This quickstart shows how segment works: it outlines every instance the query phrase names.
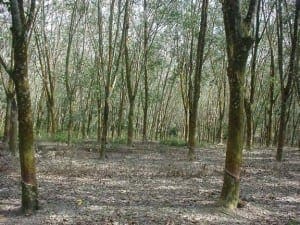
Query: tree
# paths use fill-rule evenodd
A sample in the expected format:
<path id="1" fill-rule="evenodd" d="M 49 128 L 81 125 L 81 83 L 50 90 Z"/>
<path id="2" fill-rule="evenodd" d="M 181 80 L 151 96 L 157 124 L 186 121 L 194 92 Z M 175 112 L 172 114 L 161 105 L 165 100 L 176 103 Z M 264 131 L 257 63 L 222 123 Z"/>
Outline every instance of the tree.
<path id="1" fill-rule="evenodd" d="M 245 70 L 249 51 L 253 43 L 253 40 L 251 34 L 252 21 L 256 6 L 256 0 L 250 0 L 246 16 L 242 18 L 240 6 L 240 1 L 224 0 L 223 5 L 223 13 L 226 38 L 226 45 L 228 61 L 227 74 L 229 82 L 230 94 L 229 111 L 228 134 L 226 152 L 225 169 L 223 185 L 221 195 L 221 203 L 224 207 L 232 209 L 236 208 L 239 200 L 240 182 L 240 175 L 242 159 L 242 153 L 244 138 L 244 122 L 245 118 L 244 109 L 244 100 Z"/>
<path id="2" fill-rule="evenodd" d="M 295 7 L 294 23 L 293 30 L 291 29 L 290 33 L 291 39 L 291 47 L 290 54 L 289 63 L 286 75 L 284 77 L 283 64 L 283 29 L 282 6 L 282 0 L 277 0 L 277 32 L 278 54 L 278 62 L 280 81 L 281 104 L 280 107 L 280 116 L 278 136 L 278 141 L 276 157 L 276 161 L 282 161 L 283 148 L 285 140 L 286 132 L 287 116 L 288 112 L 287 112 L 289 101 L 290 103 L 290 98 L 292 90 L 292 85 L 294 74 L 298 73 L 295 69 L 298 62 L 296 62 L 296 53 L 299 46 L 298 34 L 299 22 L 299 18 L 300 4 L 296 2 Z"/>
<path id="3" fill-rule="evenodd" d="M 52 46 L 50 49 L 51 43 L 48 39 L 46 24 L 46 8 L 45 1 L 42 1 L 41 13 L 41 17 L 40 34 L 37 26 L 34 33 L 35 41 L 40 69 L 39 69 L 42 80 L 43 86 L 45 89 L 46 98 L 48 113 L 48 120 L 50 124 L 48 126 L 48 130 L 50 128 L 51 136 L 54 137 L 57 128 L 55 110 L 55 94 L 56 78 L 53 72 L 56 62 L 52 59 L 53 53 L 56 46 Z"/>
<path id="4" fill-rule="evenodd" d="M 133 121 L 135 104 L 135 100 L 137 93 L 139 80 L 139 76 L 138 74 L 135 81 L 133 81 L 133 75 L 132 69 L 133 63 L 131 59 L 130 59 L 128 42 L 129 20 L 129 12 L 131 3 L 127 0 L 125 1 L 124 18 L 123 30 L 124 40 L 124 51 L 125 71 L 126 83 L 128 96 L 129 104 L 128 120 L 127 139 L 127 145 L 130 146 L 133 144 L 133 133 L 134 129 L 133 126 Z"/>
<path id="5" fill-rule="evenodd" d="M 36 177 L 35 156 L 33 146 L 34 139 L 33 134 L 33 128 L 31 104 L 30 91 L 28 76 L 28 63 L 27 61 L 28 47 L 30 39 L 30 34 L 35 15 L 35 0 L 31 0 L 28 9 L 26 10 L 21 0 L 9 0 L 9 7 L 12 19 L 12 37 L 13 59 L 13 69 L 9 68 L 2 58 L 0 62 L 11 77 L 14 82 L 16 93 L 18 113 L 19 129 L 19 150 L 21 169 L 22 202 L 22 211 L 27 214 L 32 213 L 38 209 L 38 205 L 37 182 Z"/>
<path id="6" fill-rule="evenodd" d="M 120 45 L 120 50 L 118 56 L 119 57 L 115 57 L 116 43 L 118 37 L 119 31 L 119 24 L 121 12 L 120 6 L 121 4 L 120 0 L 118 2 L 117 28 L 115 33 L 115 37 L 113 37 L 114 8 L 115 4 L 115 0 L 112 0 L 110 4 L 110 11 L 108 25 L 108 47 L 107 62 L 107 66 L 105 70 L 104 65 L 104 54 L 102 49 L 103 47 L 103 40 L 101 32 L 102 32 L 102 15 L 100 7 L 100 2 L 98 2 L 98 18 L 99 40 L 99 44 L 100 48 L 99 51 L 101 55 L 99 58 L 103 61 L 99 64 L 102 65 L 102 73 L 105 73 L 105 77 L 104 81 L 105 85 L 104 90 L 104 103 L 102 123 L 101 148 L 100 151 L 100 158 L 103 158 L 105 156 L 105 152 L 109 127 L 110 100 L 112 92 L 114 88 L 117 76 L 116 76 L 119 66 L 119 61 L 120 61 L 123 38 L 121 36 Z M 114 63 L 116 64 L 114 68 Z"/>
<path id="7" fill-rule="evenodd" d="M 253 106 L 255 94 L 257 74 L 256 67 L 257 57 L 259 44 L 261 39 L 261 36 L 259 35 L 260 23 L 260 8 L 261 0 L 256 0 L 258 1 L 257 5 L 256 16 L 254 42 L 251 64 L 250 75 L 251 73 L 250 82 L 250 92 L 249 96 L 245 96 L 245 103 L 246 127 L 246 147 L 249 151 L 250 150 L 252 146 L 253 135 Z"/>
<path id="8" fill-rule="evenodd" d="M 2 71 L 0 71 L 1 76 L 4 90 L 5 91 L 6 99 L 6 107 L 5 122 L 3 138 L 3 142 L 7 147 L 7 144 L 9 149 L 14 155 L 16 152 L 17 146 L 17 139 L 16 141 L 17 135 L 17 129 L 16 131 L 17 123 L 17 114 L 15 102 L 15 92 L 13 84 L 13 80 L 9 77 L 7 84 L 5 84 L 5 80 L 3 76 Z M 8 71 L 6 72 L 10 72 L 12 71 Z M 10 74 L 7 75 L 10 76 Z"/>
<path id="9" fill-rule="evenodd" d="M 189 160 L 193 160 L 195 157 L 195 149 L 194 151 L 196 140 L 195 142 L 196 129 L 198 109 L 198 104 L 200 93 L 200 86 L 202 71 L 202 67 L 204 60 L 204 55 L 205 37 L 207 25 L 207 18 L 208 0 L 203 0 L 201 14 L 201 21 L 199 34 L 198 38 L 197 51 L 196 66 L 193 85 L 189 85 L 193 87 L 193 90 L 190 90 L 192 94 L 191 98 L 191 103 L 189 111 L 189 127 L 188 146 L 189 150 L 188 152 L 188 156 Z"/>
<path id="10" fill-rule="evenodd" d="M 148 17 L 147 0 L 143 0 L 143 11 L 144 9 L 143 17 L 144 23 L 143 42 L 143 46 L 144 56 L 143 60 L 144 78 L 144 95 L 145 101 L 144 99 L 143 116 L 143 128 L 142 133 L 143 141 L 146 141 L 147 139 L 147 126 L 149 102 L 149 94 L 148 75 L 148 65 L 147 67 L 148 61 L 148 41 L 149 37 L 148 32 Z"/>

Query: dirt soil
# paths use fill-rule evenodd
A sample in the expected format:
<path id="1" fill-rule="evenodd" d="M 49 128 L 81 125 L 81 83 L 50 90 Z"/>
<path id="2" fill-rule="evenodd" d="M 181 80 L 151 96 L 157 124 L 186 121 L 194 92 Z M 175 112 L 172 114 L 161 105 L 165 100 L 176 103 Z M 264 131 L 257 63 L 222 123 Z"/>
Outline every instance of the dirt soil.
<path id="1" fill-rule="evenodd" d="M 241 207 L 233 211 L 224 210 L 217 204 L 222 186 L 225 153 L 224 146 L 214 146 L 197 150 L 197 159 L 194 163 L 186 160 L 187 149 L 181 148 L 164 146 L 157 143 L 136 143 L 134 147 L 130 148 L 120 145 L 111 146 L 107 154 L 108 158 L 103 161 L 98 160 L 97 146 L 91 142 L 86 142 L 69 147 L 59 143 L 47 143 L 39 142 L 37 146 L 37 165 L 40 209 L 35 215 L 25 216 L 19 213 L 21 196 L 20 183 L 20 172 L 18 160 L 5 151 L 0 150 L 0 224 L 10 225 L 75 224 L 79 225 L 88 224 L 148 224 L 178 225 L 191 224 L 259 224 L 287 224 L 291 225 L 300 224 L 300 150 L 295 148 L 285 148 L 285 159 L 281 164 L 274 161 L 275 149 L 254 149 L 250 151 L 244 152 L 244 159 L 241 184 Z"/>

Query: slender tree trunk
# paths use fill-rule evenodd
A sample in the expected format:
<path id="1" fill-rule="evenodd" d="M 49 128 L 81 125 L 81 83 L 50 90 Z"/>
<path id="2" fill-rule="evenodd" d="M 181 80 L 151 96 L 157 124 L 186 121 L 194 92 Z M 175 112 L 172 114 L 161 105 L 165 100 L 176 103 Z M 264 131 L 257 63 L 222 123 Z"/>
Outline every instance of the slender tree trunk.
<path id="1" fill-rule="evenodd" d="M 40 134 L 41 127 L 42 125 L 43 109 L 43 100 L 44 90 L 42 90 L 41 95 L 38 101 L 38 103 L 36 115 L 36 122 L 35 129 L 35 133 L 38 137 Z"/>
<path id="2" fill-rule="evenodd" d="M 112 0 L 110 6 L 109 26 L 108 49 L 108 64 L 106 74 L 105 88 L 104 99 L 104 107 L 103 112 L 102 129 L 101 144 L 100 155 L 100 159 L 103 159 L 105 156 L 105 152 L 106 148 L 107 140 L 109 125 L 109 115 L 110 111 L 109 107 L 111 84 L 112 59 L 113 50 L 112 41 L 112 31 L 114 6 L 115 0 Z M 101 9 L 98 8 L 99 25 L 99 32 L 102 32 L 102 16 Z M 103 46 L 102 45 L 102 38 L 99 38 L 99 45 Z"/>
<path id="3" fill-rule="evenodd" d="M 72 134 L 73 124 L 73 111 L 72 96 L 71 99 L 68 99 L 68 104 L 69 102 L 68 107 L 69 105 L 68 110 L 68 118 L 67 133 L 67 144 L 70 145 L 71 141 Z"/>
<path id="4" fill-rule="evenodd" d="M 252 103 L 246 98 L 245 97 L 244 108 L 245 106 L 246 123 L 246 148 L 247 150 L 251 150 L 252 146 L 252 137 L 253 125 L 252 116 L 253 118 L 252 111 Z"/>
<path id="5" fill-rule="evenodd" d="M 218 120 L 217 135 L 217 141 L 222 144 L 223 142 L 223 123 L 225 112 L 225 105 L 226 87 L 226 77 L 222 78 L 221 84 L 219 88 L 219 92 L 218 97 L 219 95 L 218 102 L 218 112 L 219 116 Z M 223 94 L 223 97 L 221 97 L 222 95 Z M 223 92 L 222 91 L 223 89 Z"/>
<path id="6" fill-rule="evenodd" d="M 6 97 L 6 108 L 5 123 L 3 139 L 4 144 L 6 145 L 8 144 L 10 135 L 9 135 L 11 127 L 12 106 L 13 96 L 12 98 L 10 94 L 7 94 Z"/>
<path id="7" fill-rule="evenodd" d="M 129 20 L 129 0 L 126 0 L 125 4 L 124 21 L 123 30 L 125 31 L 123 32 L 124 38 L 124 53 L 125 67 L 126 83 L 128 95 L 129 103 L 128 123 L 127 138 L 127 144 L 128 146 L 132 146 L 133 142 L 133 119 L 134 115 L 135 101 L 137 90 L 139 80 L 137 77 L 133 85 L 132 78 L 132 63 L 129 57 L 128 40 Z"/>
<path id="8" fill-rule="evenodd" d="M 267 123 L 266 142 L 266 146 L 269 147 L 271 143 L 272 137 L 272 126 L 274 101 L 274 86 L 275 68 L 275 63 L 273 49 L 270 42 L 271 55 L 270 72 L 269 91 L 269 104 L 267 112 Z"/>
<path id="9" fill-rule="evenodd" d="M 124 104 L 124 100 L 125 96 L 124 89 L 123 89 L 120 94 L 121 101 L 120 104 L 118 111 L 118 115 L 117 130 L 117 137 L 119 138 L 121 137 L 121 133 L 123 128 L 123 118 Z"/>
<path id="10" fill-rule="evenodd" d="M 5 118 L 4 127 L 3 142 L 6 147 L 9 141 L 9 135 L 11 127 L 11 118 L 12 108 L 12 104 L 14 97 L 15 93 L 14 92 L 14 84 L 12 79 L 10 78 L 9 77 L 7 88 L 4 83 L 3 83 L 6 96 L 6 103 Z M 10 75 L 8 70 L 8 75 Z M 2 72 L 1 75 L 2 77 Z M 3 80 L 3 77 L 2 78 Z"/>
<path id="11" fill-rule="evenodd" d="M 99 93 L 97 93 L 98 97 L 97 95 L 97 141 L 101 143 L 101 98 Z"/>
<path id="12" fill-rule="evenodd" d="M 68 124 L 67 129 L 68 134 L 67 141 L 68 145 L 70 145 L 71 141 L 73 122 L 73 108 L 72 110 L 73 104 L 74 96 L 74 91 L 72 87 L 71 88 L 70 78 L 70 74 L 69 69 L 70 65 L 71 49 L 73 41 L 73 38 L 76 31 L 76 27 L 78 23 L 76 25 L 77 7 L 78 1 L 75 1 L 72 10 L 71 17 L 68 34 L 67 52 L 66 53 L 64 77 L 68 103 L 68 114 L 69 112 L 68 119 Z"/>
<path id="13" fill-rule="evenodd" d="M 144 60 L 143 64 L 144 72 L 144 99 L 143 116 L 143 120 L 142 137 L 143 141 L 146 141 L 147 139 L 147 130 L 148 110 L 149 95 L 148 78 L 148 69 L 147 65 L 148 61 L 148 24 L 147 15 L 148 17 L 147 8 L 147 0 L 145 0 L 143 1 L 144 13 L 144 35 L 143 40 L 144 54 Z"/>
<path id="14" fill-rule="evenodd" d="M 202 67 L 204 59 L 204 54 L 205 38 L 207 23 L 207 16 L 208 0 L 204 0 L 202 5 L 200 29 L 198 39 L 197 49 L 196 68 L 195 72 L 193 89 L 192 94 L 193 94 L 189 114 L 189 125 L 188 148 L 188 159 L 190 160 L 194 160 L 195 158 L 195 150 L 196 142 L 195 138 L 196 132 L 196 127 L 198 115 L 198 104 L 200 93 L 200 86 L 202 71 Z"/>
<path id="15" fill-rule="evenodd" d="M 56 123 L 55 108 L 54 98 L 51 98 L 49 102 L 49 110 L 50 114 L 51 128 L 51 136 L 54 137 L 56 133 Z"/>
<path id="16" fill-rule="evenodd" d="M 277 28 L 278 42 L 278 59 L 279 71 L 281 87 L 281 103 L 279 127 L 278 136 L 278 140 L 276 158 L 277 161 L 282 161 L 283 155 L 283 150 L 285 139 L 288 113 L 287 110 L 287 105 L 290 99 L 292 86 L 292 82 L 295 71 L 295 66 L 298 62 L 295 62 L 296 56 L 296 52 L 299 44 L 298 37 L 299 18 L 300 4 L 295 3 L 295 14 L 293 31 L 291 31 L 291 50 L 290 54 L 289 65 L 287 73 L 287 80 L 286 85 L 284 84 L 283 67 L 283 29 L 282 14 L 282 10 L 281 1 L 279 0 L 277 6 L 278 30 Z"/>
<path id="17" fill-rule="evenodd" d="M 14 155 L 16 155 L 17 150 L 18 150 L 17 146 L 18 138 L 17 128 L 18 124 L 17 107 L 15 99 L 13 97 L 11 105 L 10 127 L 9 134 L 9 146 L 10 152 Z"/>
<path id="18" fill-rule="evenodd" d="M 251 67 L 250 92 L 250 96 L 245 98 L 245 105 L 246 125 L 246 149 L 250 150 L 252 148 L 253 136 L 254 132 L 253 125 L 253 106 L 255 93 L 256 85 L 256 76 L 257 78 L 256 71 L 256 67 L 257 55 L 259 43 L 261 39 L 259 36 L 260 20 L 260 4 L 261 0 L 257 0 L 256 20 L 255 29 L 255 33 L 253 51 L 251 62 Z"/>
<path id="19" fill-rule="evenodd" d="M 134 100 L 129 100 L 129 107 L 128 118 L 128 122 L 127 139 L 127 144 L 128 146 L 132 146 L 133 142 L 133 138 L 134 130 L 133 126 L 134 114 L 134 109 L 135 105 Z"/>

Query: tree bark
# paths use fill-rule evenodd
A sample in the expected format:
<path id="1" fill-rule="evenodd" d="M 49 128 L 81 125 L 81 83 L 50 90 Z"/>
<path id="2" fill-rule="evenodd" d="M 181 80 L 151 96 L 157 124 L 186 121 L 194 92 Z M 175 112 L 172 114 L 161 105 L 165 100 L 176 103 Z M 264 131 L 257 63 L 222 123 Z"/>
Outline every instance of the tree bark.
<path id="1" fill-rule="evenodd" d="M 22 1 L 10 0 L 10 10 L 12 17 L 12 41 L 14 65 L 11 75 L 15 85 L 18 112 L 19 130 L 19 150 L 21 169 L 22 202 L 22 211 L 27 214 L 32 213 L 38 209 L 37 186 L 35 161 L 35 157 L 33 145 L 34 140 L 33 133 L 33 128 L 31 104 L 30 91 L 28 76 L 28 70 L 27 57 L 29 38 L 28 32 L 30 31 L 35 11 L 35 1 L 31 0 L 29 9 L 26 18 L 24 8 Z"/>
<path id="2" fill-rule="evenodd" d="M 11 122 L 12 106 L 12 102 L 13 98 L 10 94 L 6 94 L 6 109 L 5 120 L 5 124 L 3 138 L 3 142 L 6 146 L 8 144 L 10 135 L 9 135 L 11 127 Z"/>
<path id="3" fill-rule="evenodd" d="M 17 128 L 18 124 L 17 107 L 15 98 L 13 98 L 11 104 L 11 109 L 10 122 L 9 139 L 9 148 L 10 152 L 14 155 L 16 155 L 18 148 L 17 149 L 18 137 Z"/>
<path id="4" fill-rule="evenodd" d="M 292 86 L 293 77 L 295 72 L 295 66 L 298 62 L 295 62 L 296 58 L 296 52 L 298 47 L 299 49 L 298 42 L 298 38 L 299 16 L 300 7 L 296 0 L 295 7 L 295 11 L 294 24 L 293 31 L 291 31 L 291 47 L 289 63 L 287 74 L 287 81 L 285 85 L 285 80 L 283 74 L 283 30 L 282 11 L 281 0 L 279 0 L 277 6 L 277 10 L 278 16 L 277 14 L 278 22 L 277 32 L 278 42 L 278 62 L 280 79 L 281 89 L 281 103 L 279 127 L 278 136 L 278 140 L 276 158 L 277 161 L 282 161 L 283 155 L 283 150 L 285 139 L 288 113 L 287 110 L 287 105 L 290 99 Z"/>
<path id="5" fill-rule="evenodd" d="M 195 158 L 195 150 L 196 142 L 195 138 L 196 134 L 196 127 L 198 115 L 198 103 L 200 95 L 200 86 L 202 71 L 202 67 L 204 59 L 204 54 L 205 38 L 207 23 L 207 16 L 208 0 L 204 0 L 202 5 L 201 16 L 201 21 L 199 34 L 198 39 L 197 49 L 196 68 L 194 78 L 194 84 L 189 86 L 193 86 L 192 97 L 192 99 L 189 111 L 189 121 L 188 150 L 188 159 L 190 160 L 194 160 Z"/>
<path id="6" fill-rule="evenodd" d="M 147 130 L 148 110 L 149 95 L 148 78 L 148 66 L 147 68 L 148 60 L 148 32 L 147 7 L 147 0 L 144 0 L 143 2 L 144 14 L 144 35 L 143 39 L 144 55 L 143 63 L 144 75 L 144 98 L 143 117 L 143 122 L 142 135 L 143 141 L 146 141 L 147 139 Z"/>
<path id="7" fill-rule="evenodd" d="M 128 122 L 127 137 L 127 144 L 128 146 L 132 146 L 133 142 L 133 132 L 134 134 L 133 127 L 133 119 L 134 115 L 135 101 L 137 90 L 139 80 L 137 77 L 134 83 L 132 81 L 132 63 L 129 57 L 128 39 L 129 21 L 129 4 L 130 6 L 129 0 L 126 0 L 125 4 L 124 21 L 123 27 L 124 33 L 123 31 L 124 39 L 124 50 L 125 70 L 126 84 L 127 88 L 129 104 Z"/>
<path id="8" fill-rule="evenodd" d="M 240 184 L 240 175 L 242 160 L 242 153 L 244 136 L 244 122 L 245 118 L 244 111 L 244 99 L 245 71 L 248 54 L 253 42 L 250 33 L 253 15 L 256 7 L 256 0 L 250 0 L 248 11 L 246 17 L 242 20 L 240 9 L 240 2 L 238 1 L 225 0 L 223 3 L 223 13 L 225 28 L 227 53 L 228 61 L 227 74 L 229 82 L 230 92 L 229 112 L 228 133 L 225 166 L 224 180 L 221 195 L 221 203 L 224 207 L 232 209 L 236 208 L 239 200 Z"/>
<path id="9" fill-rule="evenodd" d="M 112 0 L 110 6 L 109 26 L 108 49 L 108 61 L 106 75 L 105 87 L 104 100 L 103 118 L 102 123 L 102 129 L 101 144 L 100 155 L 100 159 L 104 159 L 105 155 L 107 140 L 109 125 L 109 115 L 110 111 L 109 106 L 111 88 L 111 84 L 112 62 L 113 52 L 112 39 L 112 34 L 113 18 L 114 6 L 115 0 Z M 99 32 L 102 32 L 102 15 L 101 10 L 102 9 L 98 8 L 98 17 L 100 17 L 98 20 Z M 99 40 L 99 41 L 102 46 L 102 40 Z M 100 7 L 99 3 L 97 7 Z"/>

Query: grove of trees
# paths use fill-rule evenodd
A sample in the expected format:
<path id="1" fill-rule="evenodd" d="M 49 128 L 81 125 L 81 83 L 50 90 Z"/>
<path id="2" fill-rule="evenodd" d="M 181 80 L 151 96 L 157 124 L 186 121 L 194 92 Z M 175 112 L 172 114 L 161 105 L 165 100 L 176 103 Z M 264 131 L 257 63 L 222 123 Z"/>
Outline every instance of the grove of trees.
<path id="1" fill-rule="evenodd" d="M 2 110 L 0 114 L 0 130 L 7 148 L 15 154 L 18 148 L 21 164 L 22 206 L 25 213 L 34 211 L 38 208 L 34 140 L 43 139 L 67 142 L 70 146 L 74 141 L 95 139 L 100 143 L 99 158 L 105 160 L 107 147 L 111 142 L 123 142 L 130 146 L 134 145 L 134 141 L 164 141 L 169 140 L 187 143 L 187 160 L 196 160 L 194 149 L 209 144 L 226 144 L 226 159 L 221 201 L 222 205 L 228 208 L 236 208 L 239 201 L 239 188 L 243 149 L 249 150 L 258 145 L 264 147 L 277 146 L 273 158 L 280 162 L 284 159 L 284 146 L 300 146 L 300 88 L 299 61 L 300 52 L 299 15 L 300 6 L 299 1 L 275 0 L 168 0 L 164 1 L 146 0 L 76 0 L 72 1 L 50 0 L 1 0 L 0 5 L 0 71 L 2 87 L 0 91 Z"/>

